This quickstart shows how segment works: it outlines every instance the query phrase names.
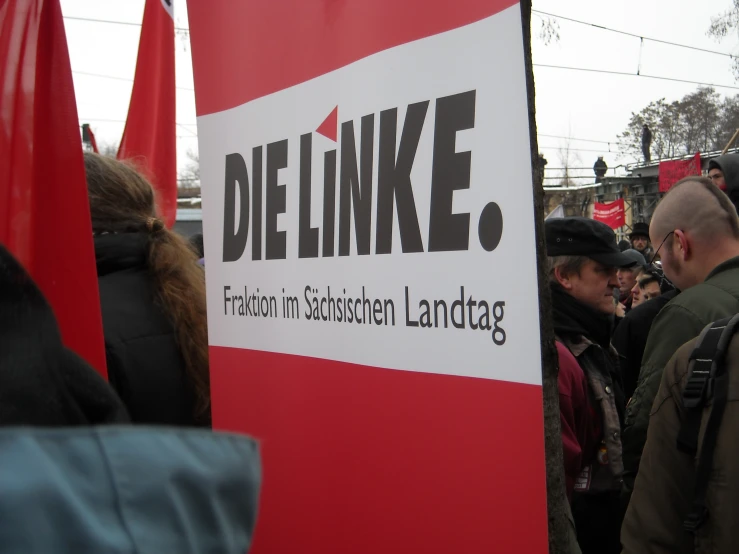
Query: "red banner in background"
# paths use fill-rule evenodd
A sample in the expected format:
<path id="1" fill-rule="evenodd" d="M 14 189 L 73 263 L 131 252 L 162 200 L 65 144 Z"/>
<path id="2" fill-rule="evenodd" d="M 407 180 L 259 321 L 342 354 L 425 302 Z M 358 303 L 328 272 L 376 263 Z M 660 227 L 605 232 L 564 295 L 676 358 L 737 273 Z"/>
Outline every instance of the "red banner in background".
<path id="1" fill-rule="evenodd" d="M 608 225 L 613 229 L 617 229 L 625 224 L 625 205 L 623 199 L 619 199 L 611 203 L 594 203 L 593 219 L 600 221 Z"/>
<path id="2" fill-rule="evenodd" d="M 169 228 L 175 223 L 177 202 L 175 80 L 175 59 L 173 8 L 171 0 L 147 0 L 145 5 L 135 77 L 127 121 L 117 157 L 122 160 L 130 159 L 149 179 L 156 190 L 159 215 Z"/>
<path id="3" fill-rule="evenodd" d="M 105 376 L 105 356 L 89 207 L 72 75 L 59 0 L 0 0 L 0 104 L 3 108 L 0 112 L 0 240 L 27 269 L 53 308 L 65 345 L 74 350 Z"/>
<path id="4" fill-rule="evenodd" d="M 660 162 L 659 167 L 659 192 L 666 192 L 675 184 L 683 178 L 694 175 L 701 175 L 701 161 L 700 154 L 698 151 L 693 158 L 686 160 L 672 160 Z"/>

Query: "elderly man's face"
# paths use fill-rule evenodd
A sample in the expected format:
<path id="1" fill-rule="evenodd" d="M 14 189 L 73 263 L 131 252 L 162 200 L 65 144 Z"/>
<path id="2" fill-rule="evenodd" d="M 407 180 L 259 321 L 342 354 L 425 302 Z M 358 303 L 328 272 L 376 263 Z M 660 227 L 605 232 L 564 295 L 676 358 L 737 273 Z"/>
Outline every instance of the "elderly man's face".
<path id="1" fill-rule="evenodd" d="M 560 281 L 568 293 L 583 303 L 602 313 L 613 314 L 615 309 L 615 305 L 613 297 L 613 289 L 617 286 L 616 269 L 599 263 L 589 259 L 583 266 L 578 274 L 566 276 L 565 282 Z"/>

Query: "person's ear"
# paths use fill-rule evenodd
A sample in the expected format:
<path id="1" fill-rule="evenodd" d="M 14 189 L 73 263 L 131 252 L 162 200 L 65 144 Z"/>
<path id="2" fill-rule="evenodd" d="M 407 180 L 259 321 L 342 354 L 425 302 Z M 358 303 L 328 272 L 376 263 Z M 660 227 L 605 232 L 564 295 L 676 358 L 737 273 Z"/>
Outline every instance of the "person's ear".
<path id="1" fill-rule="evenodd" d="M 673 247 L 676 251 L 676 255 L 684 261 L 687 261 L 691 257 L 692 253 L 690 241 L 689 239 L 683 231 L 678 229 L 674 231 Z"/>
<path id="2" fill-rule="evenodd" d="M 560 286 L 561 286 L 566 290 L 572 290 L 573 286 L 571 279 L 571 275 L 564 272 L 563 267 L 556 267 L 554 270 L 554 274 L 555 278 Z"/>

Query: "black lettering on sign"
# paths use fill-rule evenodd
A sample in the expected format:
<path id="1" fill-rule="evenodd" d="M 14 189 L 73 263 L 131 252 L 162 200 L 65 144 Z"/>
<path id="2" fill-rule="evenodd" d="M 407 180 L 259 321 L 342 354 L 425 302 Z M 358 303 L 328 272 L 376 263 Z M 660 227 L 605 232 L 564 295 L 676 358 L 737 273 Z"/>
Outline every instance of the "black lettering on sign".
<path id="1" fill-rule="evenodd" d="M 288 140 L 284 140 L 267 145 L 266 206 L 266 259 L 286 259 L 286 231 L 277 231 L 277 215 L 286 212 L 286 190 L 285 185 L 278 185 L 278 170 L 287 167 L 288 153 Z"/>
<path id="2" fill-rule="evenodd" d="M 249 182 L 247 169 L 243 158 L 238 152 L 226 155 L 225 166 L 224 228 L 223 237 L 223 262 L 237 261 L 242 256 L 247 242 L 249 229 Z M 238 184 L 240 199 L 238 213 L 238 232 L 236 228 L 236 188 Z"/>
<path id="3" fill-rule="evenodd" d="M 331 150 L 324 153 L 324 186 L 323 209 L 323 234 L 322 238 L 323 244 L 323 257 L 334 257 L 335 235 L 335 206 L 336 184 L 336 150 Z"/>
<path id="4" fill-rule="evenodd" d="M 260 146 L 253 148 L 252 164 L 252 260 L 260 260 L 262 257 L 262 154 L 263 148 Z"/>
<path id="5" fill-rule="evenodd" d="M 311 176 L 312 164 L 312 133 L 306 133 L 300 137 L 299 196 L 299 239 L 298 258 L 311 258 L 318 257 L 318 227 L 310 227 L 311 209 L 311 192 L 312 180 Z"/>
<path id="6" fill-rule="evenodd" d="M 350 255 L 350 228 L 351 216 L 350 207 L 353 206 L 353 212 L 357 249 L 358 254 L 365 255 L 370 254 L 372 192 L 374 119 L 374 113 L 361 118 L 360 166 L 358 171 L 353 121 L 342 123 L 340 178 L 339 235 L 339 256 L 346 256 Z"/>
<path id="7" fill-rule="evenodd" d="M 437 99 L 434 138 L 428 250 L 433 252 L 468 250 L 470 213 L 452 213 L 454 191 L 470 188 L 471 151 L 456 153 L 456 132 L 474 127 L 476 90 Z"/>
<path id="8" fill-rule="evenodd" d="M 380 115 L 379 161 L 378 176 L 376 254 L 387 254 L 392 251 L 393 203 L 397 204 L 398 222 L 403 252 L 423 252 L 423 246 L 410 177 L 429 103 L 425 101 L 409 105 L 407 111 L 396 160 L 397 109 L 384 110 Z"/>

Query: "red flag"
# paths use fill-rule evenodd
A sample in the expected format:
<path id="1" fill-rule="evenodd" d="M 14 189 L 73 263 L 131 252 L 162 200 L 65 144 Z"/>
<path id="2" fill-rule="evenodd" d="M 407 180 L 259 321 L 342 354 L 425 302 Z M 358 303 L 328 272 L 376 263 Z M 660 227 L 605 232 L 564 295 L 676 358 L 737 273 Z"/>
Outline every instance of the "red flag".
<path id="1" fill-rule="evenodd" d="M 659 192 L 667 192 L 672 186 L 685 177 L 695 175 L 701 175 L 701 164 L 700 153 L 696 153 L 694 157 L 688 160 L 673 160 L 660 162 L 659 167 Z"/>
<path id="2" fill-rule="evenodd" d="M 619 199 L 611 203 L 594 203 L 593 219 L 608 224 L 613 230 L 622 227 L 625 223 L 625 205 L 623 199 Z"/>
<path id="3" fill-rule="evenodd" d="M 159 214 L 169 228 L 174 224 L 177 204 L 176 147 L 174 33 L 173 9 L 171 0 L 146 0 L 139 46 L 137 65 L 127 121 L 117 158 L 132 160 L 141 171 L 147 175 L 156 190 Z"/>
<path id="4" fill-rule="evenodd" d="M 0 0 L 0 162 L 0 239 L 29 272 L 53 307 L 65 344 L 83 357 L 105 376 L 105 356 L 90 216 L 72 75 L 59 0 Z"/>

